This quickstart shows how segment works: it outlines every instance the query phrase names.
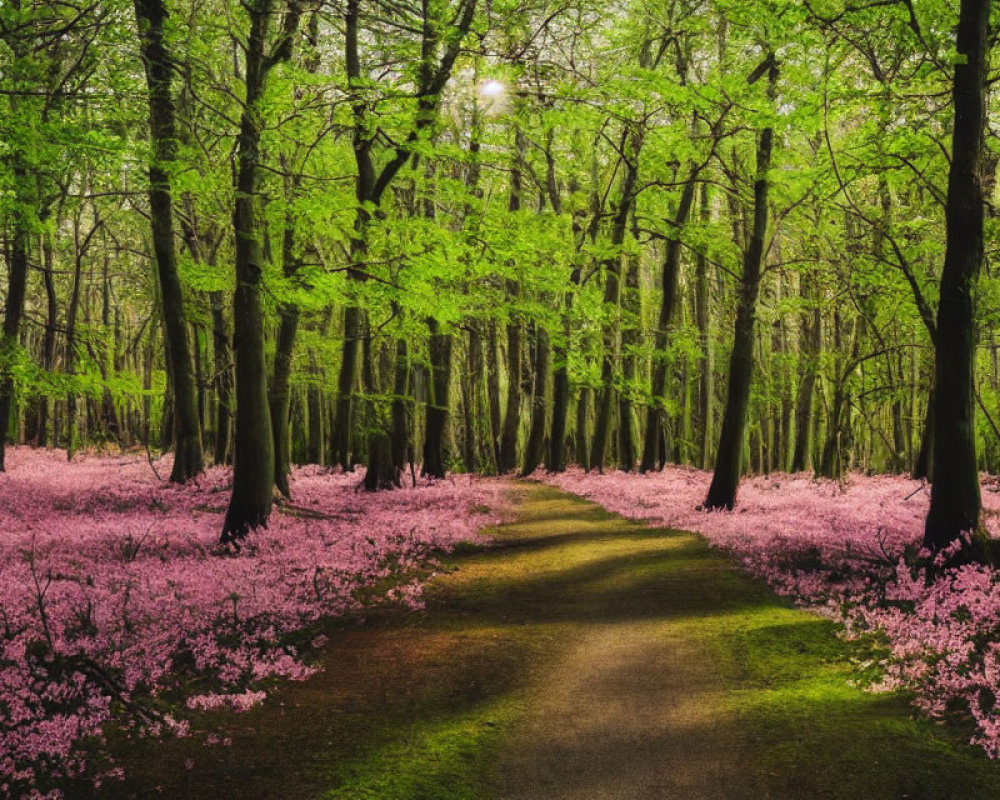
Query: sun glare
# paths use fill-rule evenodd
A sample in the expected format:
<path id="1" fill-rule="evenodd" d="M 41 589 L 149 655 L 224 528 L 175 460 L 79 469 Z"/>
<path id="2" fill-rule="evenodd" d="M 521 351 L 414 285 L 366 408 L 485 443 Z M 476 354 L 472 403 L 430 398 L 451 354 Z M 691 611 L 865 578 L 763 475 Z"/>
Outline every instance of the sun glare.
<path id="1" fill-rule="evenodd" d="M 482 97 L 489 98 L 496 98 L 502 95 L 505 91 L 505 87 L 503 83 L 495 79 L 491 79 L 480 85 L 479 92 Z"/>

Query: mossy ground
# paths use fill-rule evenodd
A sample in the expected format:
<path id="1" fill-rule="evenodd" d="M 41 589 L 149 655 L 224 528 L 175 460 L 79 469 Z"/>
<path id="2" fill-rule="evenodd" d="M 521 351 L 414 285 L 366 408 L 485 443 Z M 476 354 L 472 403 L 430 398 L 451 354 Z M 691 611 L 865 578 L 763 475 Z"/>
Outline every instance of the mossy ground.
<path id="1" fill-rule="evenodd" d="M 275 691 L 264 706 L 242 715 L 220 713 L 202 718 L 233 739 L 232 747 L 206 748 L 192 741 L 145 742 L 121 748 L 129 781 L 109 786 L 99 797 L 372 800 L 488 800 L 492 798 L 890 798 L 1000 798 L 1000 768 L 962 741 L 967 732 L 916 718 L 904 696 L 867 693 L 856 687 L 858 646 L 837 639 L 834 624 L 792 607 L 692 535 L 633 524 L 549 487 L 520 483 L 517 520 L 499 530 L 500 546 L 486 550 L 466 549 L 450 558 L 455 570 L 433 581 L 425 613 L 379 611 L 362 624 L 342 625 L 331 637 L 320 676 Z"/>

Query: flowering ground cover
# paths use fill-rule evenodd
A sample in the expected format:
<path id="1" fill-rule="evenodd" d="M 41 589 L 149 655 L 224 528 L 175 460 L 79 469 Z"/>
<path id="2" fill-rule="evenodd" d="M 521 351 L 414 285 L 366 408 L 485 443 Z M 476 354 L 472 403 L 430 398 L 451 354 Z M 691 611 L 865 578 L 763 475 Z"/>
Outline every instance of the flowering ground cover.
<path id="1" fill-rule="evenodd" d="M 224 554 L 216 546 L 226 501 L 229 471 L 212 468 L 195 486 L 178 487 L 158 480 L 144 458 L 86 456 L 67 465 L 64 454 L 19 448 L 8 451 L 7 473 L 0 475 L 0 771 L 1 796 L 58 797 L 61 780 L 85 778 L 100 781 L 116 774 L 115 766 L 100 759 L 102 735 L 109 723 L 141 735 L 186 734 L 185 710 L 223 707 L 242 710 L 260 702 L 275 679 L 304 679 L 314 672 L 309 653 L 325 644 L 315 625 L 370 603 L 391 602 L 420 607 L 422 575 L 434 565 L 434 554 L 466 541 L 484 541 L 478 530 L 497 521 L 506 503 L 502 484 L 462 477 L 375 496 L 354 491 L 361 476 L 335 474 L 320 468 L 298 468 L 291 479 L 295 504 L 273 515 L 270 528 L 250 538 L 238 554 Z"/>
<path id="2" fill-rule="evenodd" d="M 668 527 L 701 532 L 713 545 L 731 552 L 750 572 L 767 580 L 775 590 L 844 623 L 849 636 L 873 634 L 886 640 L 888 655 L 879 688 L 909 687 L 915 691 L 917 705 L 932 717 L 971 716 L 975 723 L 974 742 L 996 759 L 1000 754 L 1000 572 L 995 567 L 972 564 L 936 570 L 929 578 L 919 547 L 930 489 L 902 476 L 850 476 L 842 482 L 815 480 L 810 476 L 778 474 L 744 480 L 734 512 L 703 512 L 697 509 L 705 496 L 712 473 L 674 466 L 661 473 L 640 475 L 617 472 L 601 475 L 574 469 L 545 478 L 549 483 L 595 501 L 616 513 Z M 995 538 L 1000 531 L 1000 495 L 993 483 L 983 485 L 986 530 Z"/>

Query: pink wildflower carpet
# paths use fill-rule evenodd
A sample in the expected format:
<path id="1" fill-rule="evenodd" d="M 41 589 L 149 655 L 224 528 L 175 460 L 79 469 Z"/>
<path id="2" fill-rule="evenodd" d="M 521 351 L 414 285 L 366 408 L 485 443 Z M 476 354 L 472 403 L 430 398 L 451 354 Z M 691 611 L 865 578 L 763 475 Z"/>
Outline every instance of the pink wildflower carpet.
<path id="1" fill-rule="evenodd" d="M 849 636 L 872 634 L 885 640 L 888 652 L 884 679 L 878 688 L 908 687 L 914 691 L 917 705 L 933 718 L 956 714 L 974 719 L 976 731 L 972 741 L 996 759 L 1000 751 L 1000 570 L 976 564 L 937 570 L 931 579 L 921 564 L 919 547 L 929 500 L 929 488 L 902 476 L 851 476 L 840 482 L 816 480 L 806 474 L 760 476 L 742 481 L 735 511 L 707 513 L 697 510 L 707 494 L 711 472 L 670 466 L 662 472 L 644 475 L 616 472 L 600 475 L 575 468 L 543 478 L 551 484 L 589 499 L 626 518 L 647 520 L 656 525 L 702 533 L 710 543 L 731 553 L 750 572 L 765 579 L 778 592 L 843 623 Z M 992 537 L 1000 535 L 1000 494 L 994 481 L 983 483 L 984 521 Z"/>
<path id="2" fill-rule="evenodd" d="M 262 701 L 274 679 L 302 680 L 315 672 L 309 655 L 326 642 L 316 625 L 371 603 L 392 602 L 420 608 L 420 576 L 433 567 L 435 554 L 463 542 L 486 542 L 479 530 L 498 521 L 506 505 L 504 484 L 462 476 L 375 495 L 354 491 L 362 474 L 345 475 L 314 467 L 295 469 L 291 483 L 295 507 L 274 513 L 269 528 L 251 537 L 238 555 L 222 555 L 216 546 L 228 497 L 229 469 L 212 467 L 195 485 L 181 487 L 157 480 L 144 457 L 83 456 L 68 464 L 63 452 L 10 448 L 6 472 L 0 478 L 0 796 L 58 798 L 61 781 L 84 778 L 99 782 L 118 772 L 100 753 L 105 727 L 111 723 L 141 735 L 188 734 L 185 711 L 225 706 L 239 711 Z M 160 474 L 169 473 L 169 463 L 158 464 Z"/>

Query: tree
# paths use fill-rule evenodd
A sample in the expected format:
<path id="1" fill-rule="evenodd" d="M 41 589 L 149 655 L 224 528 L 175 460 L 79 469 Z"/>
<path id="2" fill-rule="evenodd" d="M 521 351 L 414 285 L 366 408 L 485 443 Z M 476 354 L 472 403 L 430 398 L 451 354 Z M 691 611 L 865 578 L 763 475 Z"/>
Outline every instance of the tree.
<path id="1" fill-rule="evenodd" d="M 261 287 L 264 266 L 258 205 L 259 177 L 261 166 L 262 105 L 269 75 L 277 65 L 289 59 L 303 9 L 298 0 L 287 0 L 279 30 L 269 44 L 270 30 L 275 18 L 275 0 L 253 0 L 244 5 L 250 24 L 245 63 L 245 95 L 236 152 L 236 195 L 233 216 L 236 287 L 233 301 L 236 366 L 236 403 L 234 449 L 233 488 L 223 527 L 222 543 L 235 543 L 251 530 L 266 525 L 271 510 L 275 463 L 267 384 Z"/>
<path id="2" fill-rule="evenodd" d="M 345 65 L 353 119 L 352 148 L 357 171 L 355 182 L 356 208 L 353 233 L 350 240 L 350 278 L 361 287 L 369 280 L 367 258 L 369 229 L 374 211 L 381 206 L 384 194 L 435 124 L 443 90 L 451 74 L 463 40 L 472 24 L 478 0 L 462 0 L 452 14 L 423 1 L 418 21 L 420 33 L 420 55 L 417 61 L 416 112 L 401 143 L 390 150 L 388 159 L 379 170 L 374 160 L 381 137 L 369 111 L 368 83 L 361 59 L 361 0 L 347 0 L 345 7 Z M 347 470 L 351 465 L 351 437 L 354 421 L 354 389 L 360 360 L 361 383 L 370 396 L 375 388 L 368 320 L 361 305 L 351 302 L 344 309 L 344 339 L 337 385 L 338 393 L 332 436 L 333 458 Z M 398 485 L 398 474 L 393 462 L 387 423 L 373 403 L 366 408 L 367 468 L 364 488 L 372 490 Z"/>
<path id="3" fill-rule="evenodd" d="M 164 0 L 135 0 L 134 6 L 148 91 L 149 125 L 152 153 L 149 168 L 149 195 L 152 238 L 161 296 L 161 302 L 173 394 L 174 424 L 174 461 L 170 477 L 173 482 L 184 483 L 203 471 L 202 443 L 191 351 L 182 290 L 176 264 L 170 172 L 176 159 L 175 105 L 171 90 L 173 70 L 171 55 L 164 39 L 164 25 L 168 16 Z"/>
<path id="4" fill-rule="evenodd" d="M 984 201 L 983 170 L 986 99 L 987 40 L 990 0 L 961 0 L 957 34 L 957 52 L 952 89 L 954 119 L 946 210 L 946 249 L 940 287 L 935 354 L 934 398 L 934 477 L 923 545 L 938 551 L 958 539 L 978 536 L 981 503 L 976 454 L 974 369 L 976 337 L 973 294 L 983 260 L 983 233 Z"/>
<path id="5" fill-rule="evenodd" d="M 733 509 L 745 454 L 744 438 L 753 369 L 753 350 L 756 307 L 762 271 L 769 211 L 768 199 L 774 130 L 770 123 L 759 132 L 756 151 L 756 173 L 754 183 L 753 222 L 748 245 L 744 254 L 735 322 L 726 404 L 721 429 L 714 473 L 704 505 L 706 509 Z M 747 80 L 751 85 L 766 73 L 768 82 L 768 97 L 773 101 L 776 93 L 779 68 L 774 52 L 770 52 Z"/>

